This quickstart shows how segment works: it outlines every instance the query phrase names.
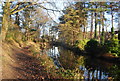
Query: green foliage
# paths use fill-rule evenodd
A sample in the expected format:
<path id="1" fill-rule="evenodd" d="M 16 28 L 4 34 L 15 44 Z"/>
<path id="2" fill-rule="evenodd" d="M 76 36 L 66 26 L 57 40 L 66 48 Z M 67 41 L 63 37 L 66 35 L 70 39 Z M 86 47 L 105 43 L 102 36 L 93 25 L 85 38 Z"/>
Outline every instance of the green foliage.
<path id="1" fill-rule="evenodd" d="M 21 42 L 22 34 L 21 32 L 17 32 L 17 30 L 14 34 L 14 35 L 13 39 L 18 43 L 20 43 Z"/>
<path id="2" fill-rule="evenodd" d="M 109 70 L 112 75 L 113 78 L 114 76 L 114 81 L 115 81 L 119 80 L 120 76 L 120 67 L 116 65 L 112 66 L 109 68 Z"/>
<path id="3" fill-rule="evenodd" d="M 59 18 L 61 22 L 60 23 L 59 27 L 61 34 L 60 32 L 59 37 L 61 37 L 64 42 L 68 44 L 74 45 L 77 39 L 78 41 L 79 38 L 80 33 L 81 35 L 80 27 L 83 27 L 81 26 L 86 25 L 87 16 L 86 18 L 87 13 L 84 12 L 86 11 L 81 10 L 85 8 L 84 7 L 83 4 L 85 3 L 80 4 L 82 3 L 77 3 L 79 4 L 75 4 L 77 5 L 76 9 L 70 7 L 66 8 L 65 13 L 61 18 Z M 81 7 L 82 9 L 80 9 Z"/>
<path id="4" fill-rule="evenodd" d="M 102 52 L 101 51 L 101 47 L 100 43 L 96 40 L 95 39 L 91 39 L 90 42 L 89 40 L 85 46 L 85 48 L 86 52 L 94 54 Z"/>
<path id="5" fill-rule="evenodd" d="M 8 31 L 6 37 L 6 41 L 9 42 L 12 40 L 16 41 L 20 46 L 22 33 L 16 30 L 10 30 L 12 31 Z"/>
<path id="6" fill-rule="evenodd" d="M 84 50 L 85 45 L 86 45 L 89 40 L 90 39 L 84 39 L 82 40 L 77 40 L 75 44 L 75 46 L 81 48 L 79 49 Z"/>
<path id="7" fill-rule="evenodd" d="M 114 37 L 114 27 L 112 27 L 111 30 L 112 36 L 112 40 Z"/>
<path id="8" fill-rule="evenodd" d="M 60 68 L 56 73 L 60 75 L 63 75 L 61 76 L 65 79 L 83 79 L 84 77 L 82 75 L 82 71 L 77 68 L 73 70 Z"/>
<path id="9" fill-rule="evenodd" d="M 6 38 L 8 40 L 13 37 L 13 34 L 11 33 L 7 33 Z"/>
<path id="10" fill-rule="evenodd" d="M 120 49 L 119 40 L 117 39 L 113 39 L 105 41 L 104 47 L 106 48 L 106 52 L 112 53 L 112 54 L 116 56 L 120 56 Z"/>
<path id="11" fill-rule="evenodd" d="M 24 34 L 22 37 L 22 41 L 24 42 L 27 41 L 27 38 Z"/>

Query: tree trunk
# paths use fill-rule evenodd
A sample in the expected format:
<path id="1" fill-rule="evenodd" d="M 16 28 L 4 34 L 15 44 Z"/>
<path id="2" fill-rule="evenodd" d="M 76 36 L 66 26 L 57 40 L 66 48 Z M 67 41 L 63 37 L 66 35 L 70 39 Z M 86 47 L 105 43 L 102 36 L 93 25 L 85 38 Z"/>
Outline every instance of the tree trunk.
<path id="1" fill-rule="evenodd" d="M 10 12 L 10 2 L 6 2 L 4 7 L 3 10 L 4 13 L 3 14 L 2 27 L 2 41 L 4 41 L 6 37 L 7 31 L 8 31 L 9 23 L 10 17 L 9 19 L 10 14 L 9 10 Z"/>
<path id="2" fill-rule="evenodd" d="M 17 24 L 18 28 L 20 24 L 19 19 L 19 13 L 17 11 L 16 16 L 15 24 Z"/>
<path id="3" fill-rule="evenodd" d="M 101 41 L 100 41 L 103 45 L 104 43 L 104 13 L 103 11 L 102 20 L 102 28 Z"/>
<path id="4" fill-rule="evenodd" d="M 88 35 L 87 30 L 87 26 L 86 28 L 86 32 L 85 39 L 89 38 L 88 37 L 88 36 L 87 33 Z"/>
<path id="5" fill-rule="evenodd" d="M 99 24 L 99 39 L 100 41 L 101 31 L 101 21 Z"/>
<path id="6" fill-rule="evenodd" d="M 74 30 L 72 33 L 72 45 L 74 45 Z"/>
<path id="7" fill-rule="evenodd" d="M 111 15 L 112 19 L 111 17 L 112 28 L 111 28 L 112 40 L 114 37 L 114 32 L 113 21 L 113 12 L 111 7 Z"/>
<path id="8" fill-rule="evenodd" d="M 118 35 L 119 45 L 120 43 L 120 27 L 118 31 Z M 119 26 L 120 26 L 120 25 L 119 24 Z"/>
<path id="9" fill-rule="evenodd" d="M 119 5 L 118 18 L 118 29 L 119 27 L 118 31 L 118 35 L 119 45 L 120 43 L 120 2 L 119 0 Z"/>
<path id="10" fill-rule="evenodd" d="M 103 17 L 102 19 L 103 15 L 102 17 L 102 12 L 100 12 L 100 18 L 99 29 L 99 39 L 101 42 L 101 31 L 103 20 L 102 22 Z M 100 7 L 101 7 L 101 6 L 100 5 Z"/>
<path id="11" fill-rule="evenodd" d="M 96 40 L 97 36 L 97 12 L 95 12 L 95 26 L 94 37 Z"/>
<path id="12" fill-rule="evenodd" d="M 83 36 L 83 39 L 87 38 L 86 37 L 86 28 L 84 24 Z"/>
<path id="13" fill-rule="evenodd" d="M 92 40 L 93 28 L 93 12 L 91 12 L 91 28 L 90 33 L 90 37 Z"/>

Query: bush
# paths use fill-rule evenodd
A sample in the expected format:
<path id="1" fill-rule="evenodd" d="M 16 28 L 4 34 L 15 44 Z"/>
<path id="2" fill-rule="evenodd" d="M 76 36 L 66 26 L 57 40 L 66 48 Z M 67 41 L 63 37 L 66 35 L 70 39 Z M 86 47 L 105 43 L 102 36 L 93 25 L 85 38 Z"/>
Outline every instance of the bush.
<path id="1" fill-rule="evenodd" d="M 75 44 L 75 46 L 80 48 L 80 49 L 84 50 L 85 45 L 86 45 L 89 40 L 87 39 L 83 39 L 85 40 L 77 40 Z"/>
<path id="2" fill-rule="evenodd" d="M 86 52 L 94 54 L 102 52 L 101 51 L 101 46 L 97 40 L 93 39 L 90 40 L 90 42 L 89 40 L 85 46 L 85 48 Z"/>
<path id="3" fill-rule="evenodd" d="M 105 41 L 104 47 L 106 48 L 106 52 L 111 53 L 116 56 L 120 56 L 120 52 L 119 48 L 120 50 L 119 40 L 117 39 L 111 39 L 113 40 L 109 40 Z"/>

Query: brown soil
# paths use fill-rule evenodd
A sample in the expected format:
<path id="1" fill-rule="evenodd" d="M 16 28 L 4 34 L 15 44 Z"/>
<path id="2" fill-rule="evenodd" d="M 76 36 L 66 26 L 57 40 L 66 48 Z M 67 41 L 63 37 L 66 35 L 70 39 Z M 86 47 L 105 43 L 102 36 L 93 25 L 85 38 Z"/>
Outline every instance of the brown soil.
<path id="1" fill-rule="evenodd" d="M 101 58 L 107 61 L 115 63 L 119 63 L 120 61 L 120 57 L 117 57 L 111 54 L 108 53 L 103 55 L 99 58 Z"/>
<path id="2" fill-rule="evenodd" d="M 17 47 L 15 47 L 12 45 L 3 44 L 2 47 L 3 52 L 2 53 L 2 79 L 40 79 L 51 78 L 51 75 L 47 73 L 43 66 L 40 65 L 40 61 L 34 57 L 33 57 L 31 53 L 28 49 L 27 47 L 23 48 Z"/>

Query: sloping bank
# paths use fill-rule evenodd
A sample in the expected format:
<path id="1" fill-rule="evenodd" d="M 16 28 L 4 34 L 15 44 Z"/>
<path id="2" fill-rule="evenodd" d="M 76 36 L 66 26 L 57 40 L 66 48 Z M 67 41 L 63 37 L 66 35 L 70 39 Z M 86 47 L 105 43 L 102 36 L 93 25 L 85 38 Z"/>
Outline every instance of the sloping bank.
<path id="1" fill-rule="evenodd" d="M 40 49 L 39 47 L 39 43 L 30 42 L 22 43 L 21 44 L 21 45 L 17 43 L 13 40 L 11 41 L 13 42 L 3 42 L 2 45 L 2 79 L 83 79 L 82 74 L 79 74 L 83 71 L 73 70 L 74 71 L 69 70 L 66 70 L 62 68 L 58 69 L 55 68 L 57 67 L 55 67 L 53 62 L 52 59 L 51 59 L 45 54 L 39 54 Z M 20 47 L 21 46 L 23 47 Z"/>

